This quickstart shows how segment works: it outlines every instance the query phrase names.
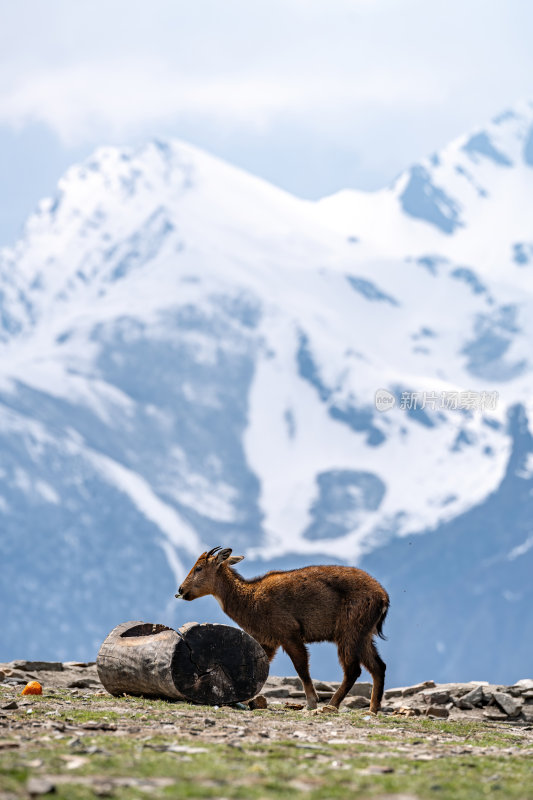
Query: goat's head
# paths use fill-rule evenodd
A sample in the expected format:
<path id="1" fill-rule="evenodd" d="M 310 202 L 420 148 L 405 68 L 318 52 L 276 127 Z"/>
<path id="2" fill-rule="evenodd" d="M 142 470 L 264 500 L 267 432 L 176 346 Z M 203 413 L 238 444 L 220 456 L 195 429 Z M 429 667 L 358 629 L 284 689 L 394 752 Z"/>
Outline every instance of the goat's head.
<path id="1" fill-rule="evenodd" d="M 222 565 L 231 566 L 241 561 L 245 556 L 232 556 L 232 550 L 229 548 L 214 547 L 211 551 L 205 552 L 199 557 L 180 587 L 175 597 L 189 601 L 206 595 L 213 594 L 215 590 L 216 579 L 218 571 Z"/>

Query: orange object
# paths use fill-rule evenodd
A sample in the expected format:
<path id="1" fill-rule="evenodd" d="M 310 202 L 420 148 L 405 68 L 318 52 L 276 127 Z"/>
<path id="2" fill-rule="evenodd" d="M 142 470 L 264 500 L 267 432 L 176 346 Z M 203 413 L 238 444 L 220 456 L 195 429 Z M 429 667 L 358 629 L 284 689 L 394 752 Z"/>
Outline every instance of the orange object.
<path id="1" fill-rule="evenodd" d="M 41 684 L 37 681 L 29 681 L 24 688 L 21 693 L 23 695 L 29 695 L 31 694 L 36 695 L 42 695 L 42 688 Z"/>

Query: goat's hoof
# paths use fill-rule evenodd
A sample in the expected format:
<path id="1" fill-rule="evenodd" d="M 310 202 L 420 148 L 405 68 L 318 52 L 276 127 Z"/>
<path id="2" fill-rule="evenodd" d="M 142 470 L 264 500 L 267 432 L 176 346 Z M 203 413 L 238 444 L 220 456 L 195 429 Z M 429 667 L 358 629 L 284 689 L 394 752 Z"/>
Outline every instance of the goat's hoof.
<path id="1" fill-rule="evenodd" d="M 315 710 L 317 707 L 317 700 L 315 699 L 311 699 L 313 700 L 307 700 L 307 710 Z"/>

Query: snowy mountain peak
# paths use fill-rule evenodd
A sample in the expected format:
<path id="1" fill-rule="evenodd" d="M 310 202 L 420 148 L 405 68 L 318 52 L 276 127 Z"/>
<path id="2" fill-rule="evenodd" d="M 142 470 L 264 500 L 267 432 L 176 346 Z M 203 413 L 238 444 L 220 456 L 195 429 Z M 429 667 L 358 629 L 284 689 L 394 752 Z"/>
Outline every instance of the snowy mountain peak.
<path id="1" fill-rule="evenodd" d="M 531 552 L 523 516 L 512 518 L 501 543 L 494 527 L 498 509 L 519 500 L 528 507 L 531 470 L 533 239 L 530 232 L 533 198 L 531 151 L 532 105 L 524 104 L 407 170 L 388 188 L 371 194 L 345 191 L 316 203 L 302 201 L 182 142 L 151 142 L 137 149 L 106 147 L 66 173 L 54 198 L 42 202 L 17 245 L 0 256 L 0 512 L 3 518 L 2 554 L 17 576 L 16 600 L 28 619 L 57 615 L 65 648 L 75 641 L 81 658 L 89 635 L 96 641 L 118 616 L 158 619 L 165 610 L 161 595 L 171 598 L 186 563 L 204 547 L 224 543 L 245 549 L 249 558 L 279 566 L 320 559 L 352 562 L 402 549 L 408 537 L 437 542 L 431 531 L 446 531 L 454 542 L 464 519 L 476 519 L 485 560 L 517 580 Z M 21 535 L 40 556 L 33 571 L 18 562 L 16 554 Z M 19 642 L 20 628 L 14 624 L 6 633 L 10 642 Z M 491 571 L 480 592 L 499 581 Z M 48 587 L 44 606 L 35 585 Z"/>

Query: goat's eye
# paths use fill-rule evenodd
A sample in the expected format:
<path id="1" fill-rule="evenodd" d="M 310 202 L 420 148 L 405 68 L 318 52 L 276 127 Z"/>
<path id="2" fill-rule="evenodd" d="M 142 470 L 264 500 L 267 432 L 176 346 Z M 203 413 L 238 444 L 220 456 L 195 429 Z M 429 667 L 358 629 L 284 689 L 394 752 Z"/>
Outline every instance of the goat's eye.
<path id="1" fill-rule="evenodd" d="M 202 567 L 201 566 L 197 566 L 195 569 L 196 574 L 197 573 L 201 571 L 202 571 Z"/>

